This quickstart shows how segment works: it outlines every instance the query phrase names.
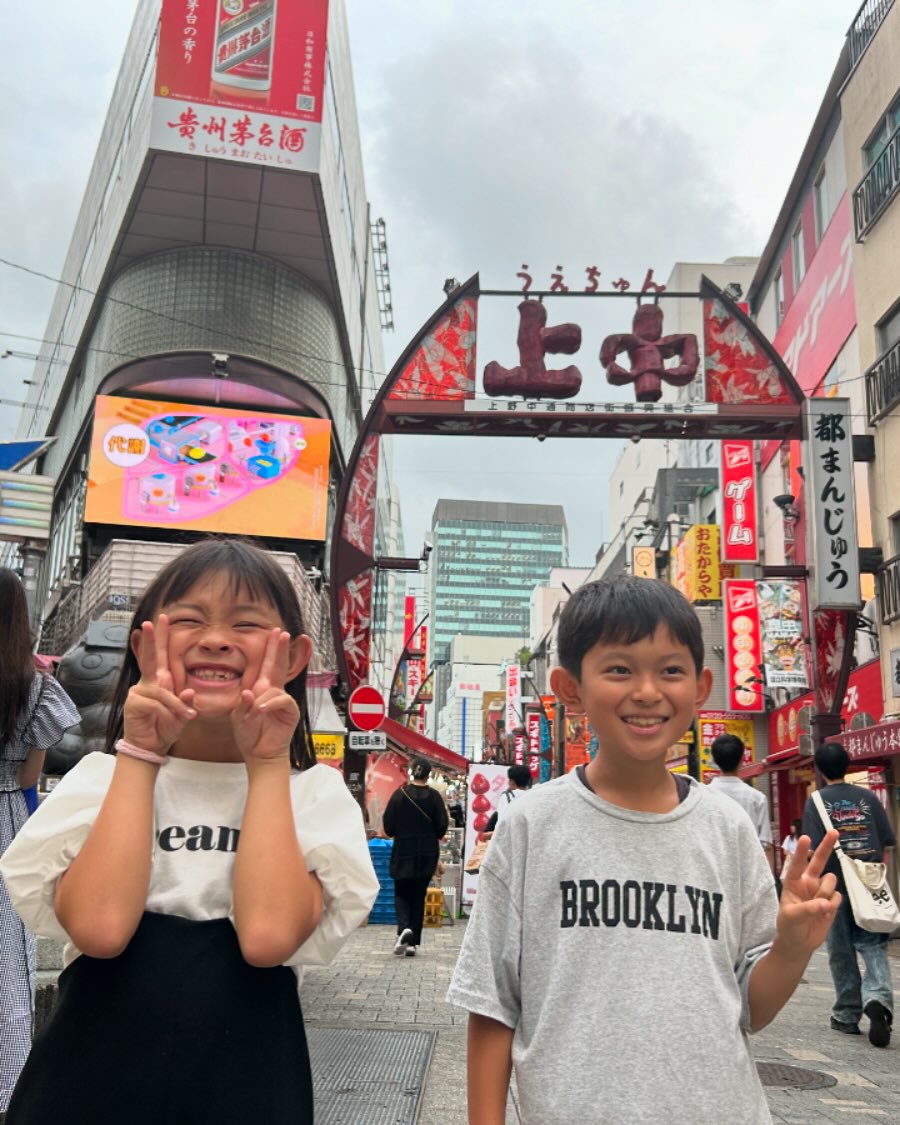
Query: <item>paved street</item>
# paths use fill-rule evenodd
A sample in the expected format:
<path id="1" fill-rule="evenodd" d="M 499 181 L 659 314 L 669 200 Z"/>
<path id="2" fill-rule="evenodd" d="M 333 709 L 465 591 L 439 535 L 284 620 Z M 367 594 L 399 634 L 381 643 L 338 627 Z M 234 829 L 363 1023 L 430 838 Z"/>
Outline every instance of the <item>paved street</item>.
<path id="1" fill-rule="evenodd" d="M 396 958 L 391 953 L 394 936 L 391 926 L 371 925 L 356 932 L 332 967 L 308 971 L 303 987 L 304 1010 L 308 1023 L 339 1026 L 408 1028 L 413 1025 L 435 1029 L 437 1037 L 419 1125 L 465 1125 L 465 1013 L 446 1004 L 443 999 L 464 931 L 464 922 L 425 932 L 422 953 L 414 959 Z M 775 1023 L 754 1038 L 753 1047 L 757 1061 L 799 1068 L 836 1079 L 833 1085 L 820 1089 L 773 1087 L 766 1089 L 775 1122 L 793 1125 L 871 1120 L 900 1123 L 900 1068 L 897 1063 L 898 1042 L 885 1051 L 871 1047 L 866 1036 L 848 1037 L 828 1028 L 832 990 L 825 954 L 817 953 L 793 999 Z M 896 983 L 900 983 L 900 941 L 892 943 Z M 519 1121 L 512 1099 L 507 1116 L 508 1125 Z"/>

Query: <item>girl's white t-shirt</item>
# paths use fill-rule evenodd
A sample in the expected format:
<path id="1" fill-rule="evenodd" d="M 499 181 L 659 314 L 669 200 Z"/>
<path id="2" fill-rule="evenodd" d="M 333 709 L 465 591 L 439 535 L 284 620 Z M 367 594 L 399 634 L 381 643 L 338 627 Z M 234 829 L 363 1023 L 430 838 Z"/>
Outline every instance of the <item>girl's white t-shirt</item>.
<path id="1" fill-rule="evenodd" d="M 211 763 L 172 758 L 159 772 L 154 795 L 154 841 L 147 911 L 201 921 L 233 916 L 232 883 L 234 860 L 247 792 L 247 772 L 243 763 Z M 329 964 L 353 930 L 365 919 L 380 889 L 369 854 L 361 811 L 336 769 L 319 764 L 301 773 L 291 773 L 290 786 L 296 832 L 308 869 L 316 874 L 323 888 L 323 913 L 317 929 L 286 963 L 293 967 Z M 15 908 L 32 932 L 67 942 L 63 961 L 67 965 L 79 955 L 52 909 L 57 882 L 83 846 L 109 786 L 115 766 L 115 756 L 91 752 L 66 774 L 22 829 L 0 860 L 0 870 Z"/>
<path id="2" fill-rule="evenodd" d="M 788 835 L 783 839 L 782 848 L 783 852 L 788 855 L 792 855 L 796 851 L 797 839 Z"/>

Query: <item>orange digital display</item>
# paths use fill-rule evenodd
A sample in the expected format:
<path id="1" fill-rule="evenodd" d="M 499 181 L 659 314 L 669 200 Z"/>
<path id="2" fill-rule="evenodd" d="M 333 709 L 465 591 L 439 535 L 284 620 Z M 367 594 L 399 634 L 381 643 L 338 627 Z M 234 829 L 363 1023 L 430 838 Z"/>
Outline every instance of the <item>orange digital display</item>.
<path id="1" fill-rule="evenodd" d="M 96 400 L 85 512 L 85 522 L 130 526 L 169 527 L 218 533 L 316 540 L 325 539 L 331 434 L 330 420 L 291 415 L 99 395 Z"/>

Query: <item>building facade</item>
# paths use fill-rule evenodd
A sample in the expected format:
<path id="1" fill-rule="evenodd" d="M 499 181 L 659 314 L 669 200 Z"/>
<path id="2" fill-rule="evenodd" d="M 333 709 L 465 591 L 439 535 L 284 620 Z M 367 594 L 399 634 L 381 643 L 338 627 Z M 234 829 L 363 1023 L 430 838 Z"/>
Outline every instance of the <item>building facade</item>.
<path id="1" fill-rule="evenodd" d="M 439 500 L 434 511 L 431 531 L 433 552 L 429 561 L 432 664 L 449 661 L 451 640 L 458 633 L 510 638 L 510 655 L 527 643 L 530 632 L 530 603 L 533 587 L 546 584 L 551 568 L 567 565 L 568 541 L 564 510 L 560 506 L 454 500 Z"/>
<path id="2" fill-rule="evenodd" d="M 336 490 L 365 412 L 383 375 L 381 331 L 387 309 L 379 302 L 343 0 L 316 0 L 251 29 L 266 48 L 252 66 L 269 68 L 266 98 L 250 90 L 211 7 L 192 13 L 193 33 L 186 39 L 184 6 L 173 0 L 150 0 L 137 10 L 52 309 L 19 428 L 20 437 L 51 433 L 57 438 L 36 469 L 56 480 L 52 533 L 34 594 L 46 650 L 61 651 L 84 623 L 80 588 L 115 539 L 139 547 L 141 540 L 185 543 L 207 530 L 234 531 L 204 518 L 183 522 L 172 514 L 195 503 L 203 488 L 213 497 L 238 484 L 245 469 L 253 488 L 286 470 L 296 450 L 307 446 L 302 419 L 330 422 L 330 439 L 317 484 L 324 523 L 315 528 L 285 502 L 271 519 L 239 528 L 275 549 L 293 552 L 321 591 Z M 91 517 L 90 489 L 96 482 L 95 405 L 104 399 L 139 429 L 154 416 L 154 403 L 165 403 L 176 426 L 212 411 L 224 411 L 225 422 L 147 445 L 150 455 L 169 459 L 159 477 L 168 502 L 154 507 L 152 490 L 141 487 L 137 513 Z M 400 522 L 388 488 L 376 532 L 382 552 L 394 554 Z M 282 417 L 291 444 L 279 452 L 275 423 L 229 425 L 227 413 Z M 224 463 L 240 426 L 254 456 Z M 384 590 L 378 607 L 386 621 L 396 615 L 392 591 Z M 212 463 L 213 474 L 184 469 L 187 456 Z M 383 442 L 383 480 L 390 482 L 390 442 Z M 383 651 L 374 660 L 390 666 L 393 654 Z M 229 444 L 212 448 L 223 427 Z"/>

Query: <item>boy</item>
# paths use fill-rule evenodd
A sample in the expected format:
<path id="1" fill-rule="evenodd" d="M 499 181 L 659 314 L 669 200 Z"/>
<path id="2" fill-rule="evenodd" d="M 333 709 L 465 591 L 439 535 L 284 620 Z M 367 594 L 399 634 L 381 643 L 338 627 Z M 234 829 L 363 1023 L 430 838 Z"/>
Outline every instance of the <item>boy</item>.
<path id="1" fill-rule="evenodd" d="M 523 1122 L 530 1125 L 585 1123 L 695 1125 L 727 1119 L 735 1125 L 759 1125 L 771 1121 L 745 1036 L 768 1023 L 790 997 L 814 949 L 822 942 L 840 901 L 833 875 L 821 875 L 834 838 L 825 839 L 807 867 L 809 840 L 802 837 L 785 881 L 779 910 L 770 873 L 748 817 L 733 802 L 665 769 L 666 751 L 685 733 L 710 690 L 699 621 L 688 601 L 662 581 L 627 577 L 590 583 L 573 594 L 561 617 L 553 688 L 565 707 L 585 712 L 599 740 L 599 753 L 588 766 L 540 787 L 504 814 L 482 865 L 479 893 L 447 998 L 469 1010 L 468 1087 L 470 1125 L 503 1125 L 510 1070 L 515 1065 Z"/>

